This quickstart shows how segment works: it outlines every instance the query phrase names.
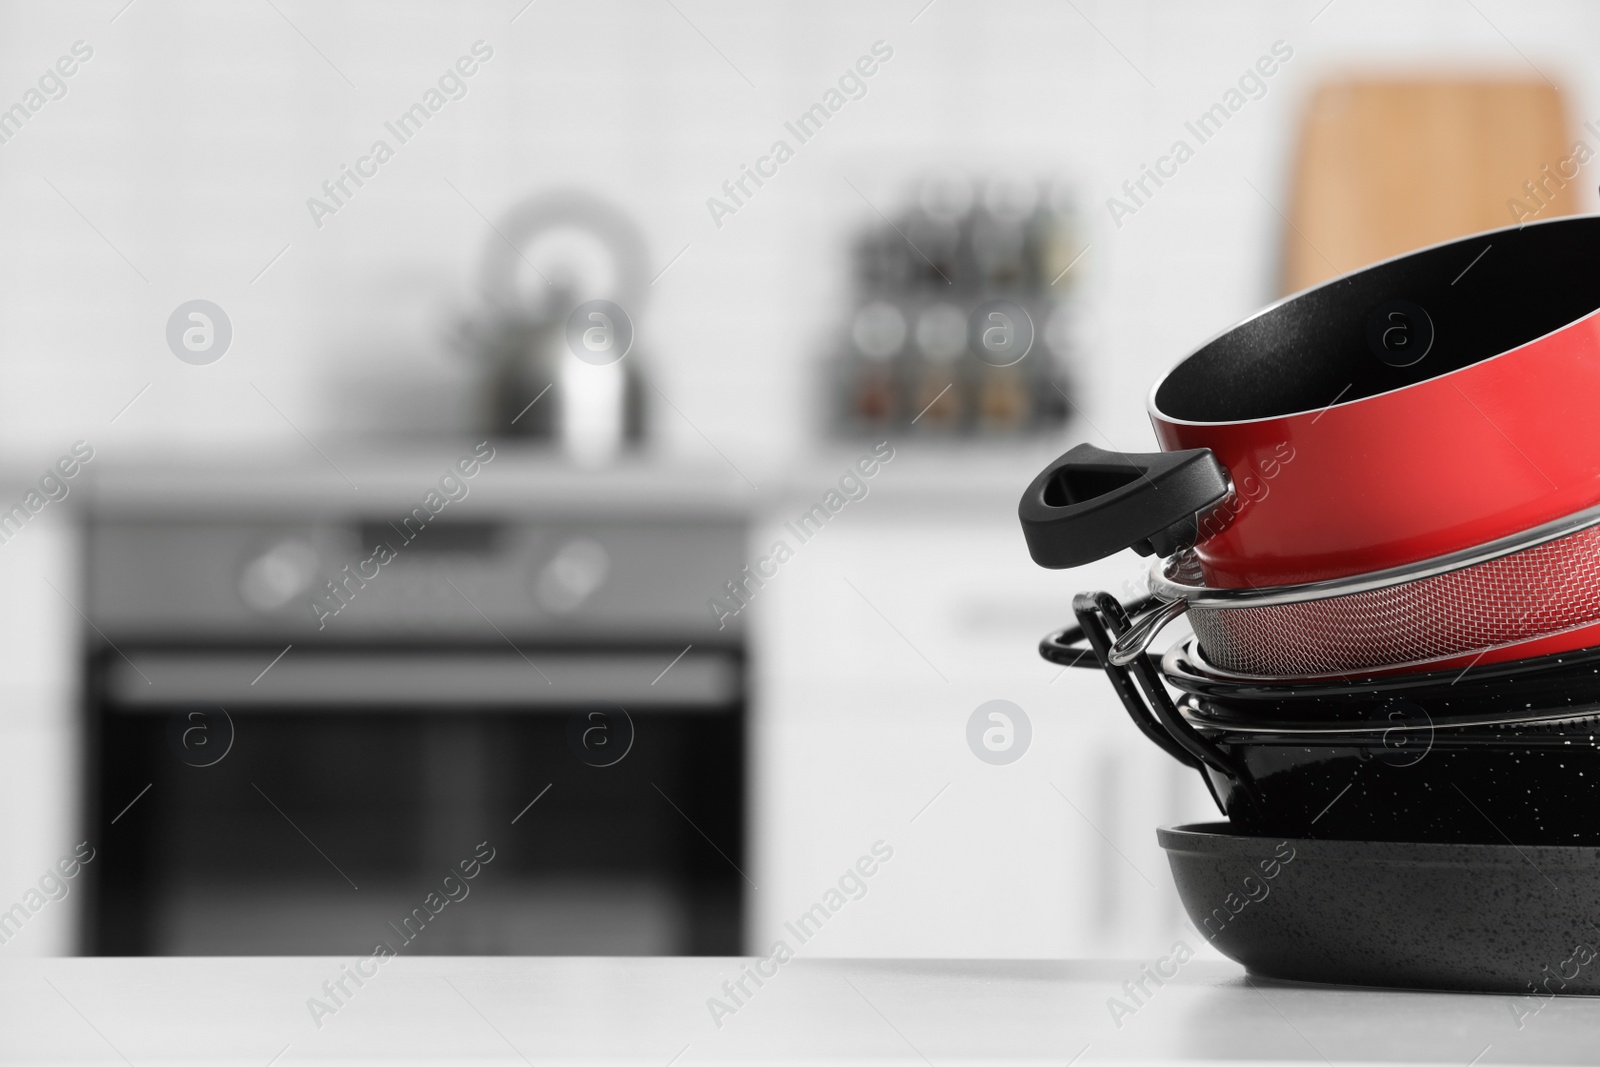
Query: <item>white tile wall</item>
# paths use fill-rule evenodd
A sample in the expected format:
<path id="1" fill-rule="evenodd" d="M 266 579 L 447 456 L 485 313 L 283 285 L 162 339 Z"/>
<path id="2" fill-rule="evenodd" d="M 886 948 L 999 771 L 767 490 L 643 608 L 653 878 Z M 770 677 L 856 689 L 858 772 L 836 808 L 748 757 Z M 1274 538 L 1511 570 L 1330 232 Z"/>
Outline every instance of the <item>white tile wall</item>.
<path id="1" fill-rule="evenodd" d="M 1095 425 L 1132 446 L 1146 437 L 1139 402 L 1152 376 L 1193 344 L 1270 297 L 1280 220 L 1245 182 L 1280 200 L 1297 107 L 1328 70 L 1481 68 L 1528 75 L 1527 57 L 1567 88 L 1581 116 L 1600 116 L 1587 48 L 1600 22 L 1592 4 L 1341 1 L 1295 3 L 981 3 L 971 0 L 755 5 L 713 0 L 581 2 L 390 3 L 221 3 L 181 0 L 98 0 L 94 3 L 0 5 L 0 100 L 9 105 L 76 39 L 90 43 L 95 57 L 0 152 L 0 443 L 52 447 L 101 425 L 147 381 L 155 384 L 118 425 L 128 444 L 226 451 L 264 441 L 289 450 L 306 448 L 262 393 L 311 437 L 334 449 L 373 433 L 446 427 L 461 420 L 468 367 L 440 340 L 451 319 L 473 304 L 475 263 L 491 218 L 520 195 L 555 185 L 580 185 L 614 198 L 642 223 L 657 270 L 688 246 L 639 313 L 641 356 L 687 417 L 718 445 L 776 466 L 807 446 L 813 421 L 804 398 L 841 294 L 842 239 L 872 213 L 844 178 L 889 211 L 908 179 L 927 164 L 1065 174 L 1080 182 L 1093 224 L 1086 261 L 1099 312 L 1088 408 Z M 1295 60 L 1136 217 L 1112 228 L 1103 201 L 1278 38 L 1295 47 Z M 336 216 L 315 229 L 304 202 L 478 38 L 496 49 L 462 100 L 452 103 Z M 852 103 L 735 217 L 714 227 L 704 201 L 879 38 L 895 48 L 864 99 Z M 181 365 L 163 348 L 162 325 L 174 305 L 197 295 L 222 303 L 237 327 L 233 351 L 208 369 Z M 702 455 L 708 446 L 691 425 L 663 411 L 660 436 L 669 452 Z"/>

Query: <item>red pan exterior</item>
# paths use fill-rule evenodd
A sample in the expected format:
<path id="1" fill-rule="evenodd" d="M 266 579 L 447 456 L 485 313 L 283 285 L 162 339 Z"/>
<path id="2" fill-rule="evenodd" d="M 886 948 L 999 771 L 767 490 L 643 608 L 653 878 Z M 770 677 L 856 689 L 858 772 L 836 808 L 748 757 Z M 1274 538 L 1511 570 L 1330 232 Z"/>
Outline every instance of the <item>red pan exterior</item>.
<path id="1" fill-rule="evenodd" d="M 1195 546 L 1208 586 L 1230 588 L 1294 584 L 1368 573 L 1460 551 L 1555 520 L 1600 503 L 1600 312 L 1508 352 L 1409 387 L 1316 411 L 1257 421 L 1197 424 L 1167 419 L 1150 404 L 1151 419 L 1163 450 L 1209 448 L 1230 471 L 1238 496 L 1236 513 Z"/>

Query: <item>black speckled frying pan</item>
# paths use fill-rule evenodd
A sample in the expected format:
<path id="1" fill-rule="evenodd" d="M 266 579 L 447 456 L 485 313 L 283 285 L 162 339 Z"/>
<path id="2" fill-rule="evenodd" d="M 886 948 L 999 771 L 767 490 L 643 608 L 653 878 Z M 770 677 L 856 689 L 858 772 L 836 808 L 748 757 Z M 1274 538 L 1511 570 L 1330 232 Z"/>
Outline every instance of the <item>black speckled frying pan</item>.
<path id="1" fill-rule="evenodd" d="M 1225 822 L 1159 828 L 1181 899 L 1200 937 L 1259 976 L 1311 982 L 1519 994 L 1600 994 L 1600 848 L 1578 846 L 1450 844 L 1268 838 L 1235 834 Z"/>

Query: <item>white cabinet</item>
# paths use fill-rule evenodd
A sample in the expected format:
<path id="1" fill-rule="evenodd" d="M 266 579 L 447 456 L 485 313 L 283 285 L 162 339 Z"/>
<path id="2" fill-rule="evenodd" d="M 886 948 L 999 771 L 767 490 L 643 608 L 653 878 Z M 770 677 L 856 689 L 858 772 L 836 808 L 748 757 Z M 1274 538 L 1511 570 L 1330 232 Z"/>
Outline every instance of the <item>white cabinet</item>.
<path id="1" fill-rule="evenodd" d="M 1140 737 L 1099 672 L 1057 668 L 1038 657 L 1036 644 L 1045 631 L 1071 622 L 1070 597 L 1086 588 L 1113 588 L 1143 571 L 1132 555 L 1068 573 L 1044 571 L 1030 562 L 1015 517 L 1015 497 L 990 490 L 969 497 L 954 489 L 934 494 L 883 492 L 847 505 L 752 598 L 753 748 L 752 898 L 747 943 L 763 951 L 878 839 L 895 849 L 859 898 L 843 905 L 799 953 L 836 956 L 1145 956 L 1165 952 L 1182 932 L 1180 907 L 1153 830 L 1158 823 L 1219 818 L 1198 777 Z M 967 722 L 978 705 L 996 698 L 1016 703 L 1032 723 L 1031 744 L 1021 760 L 1001 767 L 980 761 L 967 746 Z M 764 554 L 776 538 L 796 540 L 781 523 L 807 507 L 802 493 L 755 525 L 752 549 Z"/>
<path id="2" fill-rule="evenodd" d="M 63 880 L 55 876 L 57 862 L 85 839 L 78 824 L 79 795 L 78 662 L 81 620 L 73 607 L 82 603 L 77 570 L 78 530 L 67 515 L 46 510 L 0 545 L 0 602 L 6 606 L 0 626 L 0 750 L 0 870 L 0 957 L 63 955 L 73 951 L 84 879 Z"/>

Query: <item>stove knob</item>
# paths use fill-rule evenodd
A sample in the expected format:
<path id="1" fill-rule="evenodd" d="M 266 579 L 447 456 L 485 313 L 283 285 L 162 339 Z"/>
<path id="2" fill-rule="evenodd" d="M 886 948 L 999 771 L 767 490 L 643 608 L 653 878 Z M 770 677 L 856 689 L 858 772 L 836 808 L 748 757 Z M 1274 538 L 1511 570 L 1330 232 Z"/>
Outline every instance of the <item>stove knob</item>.
<path id="1" fill-rule="evenodd" d="M 274 613 L 309 591 L 316 579 L 319 560 L 316 551 L 304 540 L 288 539 L 280 542 L 244 566 L 238 580 L 239 593 L 248 606 L 260 613 Z"/>
<path id="2" fill-rule="evenodd" d="M 533 593 L 537 604 L 552 615 L 566 615 L 577 611 L 607 580 L 610 564 L 609 555 L 598 542 L 587 538 L 577 538 L 568 542 L 541 568 L 534 581 Z"/>

